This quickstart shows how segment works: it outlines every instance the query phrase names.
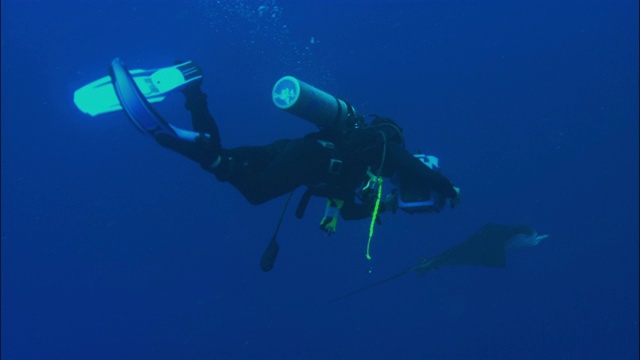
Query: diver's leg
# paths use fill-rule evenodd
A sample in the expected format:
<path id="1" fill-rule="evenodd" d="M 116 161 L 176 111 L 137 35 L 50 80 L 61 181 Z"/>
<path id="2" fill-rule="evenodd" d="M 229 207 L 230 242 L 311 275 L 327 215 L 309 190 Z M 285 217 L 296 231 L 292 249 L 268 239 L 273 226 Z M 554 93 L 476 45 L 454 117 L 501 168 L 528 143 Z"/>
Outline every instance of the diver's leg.
<path id="1" fill-rule="evenodd" d="M 204 169 L 210 170 L 219 163 L 220 147 L 219 137 L 216 130 L 213 136 L 203 132 L 198 133 L 177 128 L 165 121 L 153 108 L 139 89 L 132 76 L 120 59 L 116 58 L 112 62 L 109 70 L 117 97 L 126 114 L 138 129 L 151 136 L 161 145 L 171 149 L 195 161 L 199 162 Z M 208 113 L 205 102 L 204 110 Z"/>
<path id="2" fill-rule="evenodd" d="M 199 82 L 194 84 L 181 90 L 185 98 L 185 108 L 191 112 L 192 126 L 194 131 L 200 133 L 205 133 L 210 135 L 211 140 L 220 144 L 220 137 L 218 127 L 207 106 L 207 96 L 201 90 Z"/>
<path id="3" fill-rule="evenodd" d="M 197 82 L 181 90 L 185 98 L 185 106 L 190 112 L 194 131 L 200 134 L 192 141 L 190 141 L 170 136 L 156 135 L 154 137 L 159 144 L 183 155 L 199 163 L 203 169 L 212 172 L 218 165 L 220 161 L 220 155 L 222 150 L 218 128 L 214 120 L 207 107 L 207 98 L 200 88 L 200 82 Z"/>
<path id="4" fill-rule="evenodd" d="M 219 162 L 221 150 L 219 144 L 209 138 L 208 134 L 202 133 L 193 140 L 187 140 L 162 133 L 161 133 L 154 136 L 154 138 L 159 145 L 172 150 L 190 159 L 199 163 L 204 170 L 211 171 L 216 167 Z"/>
<path id="5" fill-rule="evenodd" d="M 292 140 L 280 140 L 268 145 L 256 147 L 241 147 L 223 151 L 221 165 L 213 172 L 220 181 L 227 181 L 239 190 L 251 204 L 257 205 L 279 196 L 289 193 L 302 185 L 316 182 L 328 171 L 329 161 L 329 156 L 324 148 L 314 140 L 304 138 Z"/>

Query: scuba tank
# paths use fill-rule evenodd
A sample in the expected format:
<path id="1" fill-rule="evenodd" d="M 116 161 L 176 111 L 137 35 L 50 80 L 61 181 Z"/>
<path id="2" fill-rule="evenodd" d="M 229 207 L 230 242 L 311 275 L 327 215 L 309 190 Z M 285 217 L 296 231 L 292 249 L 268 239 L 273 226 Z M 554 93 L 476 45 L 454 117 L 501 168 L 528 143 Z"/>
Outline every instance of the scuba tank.
<path id="1" fill-rule="evenodd" d="M 355 110 L 348 102 L 335 96 L 329 94 L 291 76 L 285 76 L 277 81 L 274 86 L 272 92 L 272 99 L 275 105 L 279 108 L 304 119 L 314 124 L 321 129 L 335 129 L 341 131 L 345 131 L 355 126 L 358 120 L 358 117 Z"/>

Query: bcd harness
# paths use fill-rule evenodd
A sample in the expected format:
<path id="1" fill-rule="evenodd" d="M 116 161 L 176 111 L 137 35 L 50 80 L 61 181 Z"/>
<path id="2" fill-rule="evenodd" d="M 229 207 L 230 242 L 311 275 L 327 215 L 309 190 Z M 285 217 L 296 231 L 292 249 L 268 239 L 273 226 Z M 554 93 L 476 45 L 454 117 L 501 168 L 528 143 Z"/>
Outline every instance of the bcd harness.
<path id="1" fill-rule="evenodd" d="M 328 197 L 324 215 L 320 223 L 320 229 L 324 231 L 329 235 L 333 234 L 336 230 L 338 217 L 345 201 L 331 196 L 332 194 L 341 193 L 341 175 L 343 171 L 343 161 L 344 157 L 332 142 L 323 140 L 315 140 L 321 145 L 330 151 L 330 158 L 328 166 L 327 177 L 324 181 L 312 186 L 308 186 L 300 201 L 296 210 L 296 217 L 301 219 L 303 216 L 309 201 L 312 196 L 319 196 Z M 375 131 L 382 136 L 382 152 L 379 166 L 374 173 L 369 165 L 366 172 L 366 181 L 361 191 L 373 191 L 376 193 L 374 209 L 372 213 L 366 250 L 366 257 L 369 261 L 371 258 L 370 254 L 371 242 L 374 232 L 374 228 L 380 207 L 383 180 L 382 175 L 382 170 L 385 163 L 387 150 L 387 136 L 382 130 Z"/>

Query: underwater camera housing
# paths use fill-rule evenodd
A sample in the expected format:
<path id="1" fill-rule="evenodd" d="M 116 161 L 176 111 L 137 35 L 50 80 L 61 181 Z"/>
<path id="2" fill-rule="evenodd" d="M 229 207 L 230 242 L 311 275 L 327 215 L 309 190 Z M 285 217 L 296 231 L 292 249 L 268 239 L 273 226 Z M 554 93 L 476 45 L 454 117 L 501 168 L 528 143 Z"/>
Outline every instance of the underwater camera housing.
<path id="1" fill-rule="evenodd" d="M 316 88 L 291 76 L 285 76 L 277 81 L 274 86 L 272 92 L 272 99 L 275 105 L 279 108 L 304 119 L 314 124 L 321 129 L 333 129 L 341 131 L 345 131 L 355 126 L 358 120 L 358 116 L 354 108 L 346 101 Z"/>
<path id="2" fill-rule="evenodd" d="M 411 214 L 420 213 L 440 212 L 444 208 L 446 199 L 442 194 L 438 193 L 431 188 L 422 184 L 415 183 L 396 175 L 393 180 L 394 184 L 398 185 L 397 192 L 397 204 L 399 208 L 406 212 Z M 439 163 L 439 159 L 433 155 L 414 154 L 414 157 L 433 170 L 440 171 Z"/>

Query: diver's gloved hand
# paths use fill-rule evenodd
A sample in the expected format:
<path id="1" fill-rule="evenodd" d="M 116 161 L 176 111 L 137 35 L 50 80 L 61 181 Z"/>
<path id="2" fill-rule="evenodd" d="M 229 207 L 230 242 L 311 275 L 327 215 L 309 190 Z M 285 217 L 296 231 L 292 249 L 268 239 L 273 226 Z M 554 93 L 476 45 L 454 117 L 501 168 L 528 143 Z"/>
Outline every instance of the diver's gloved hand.
<path id="1" fill-rule="evenodd" d="M 461 192 L 460 188 L 454 186 L 454 190 L 456 191 L 456 195 L 455 197 L 450 199 L 450 207 L 453 208 L 460 203 L 461 199 Z"/>
<path id="2" fill-rule="evenodd" d="M 327 236 L 332 236 L 335 232 L 335 227 L 328 226 L 324 225 L 321 224 L 319 228 L 320 228 L 320 230 L 324 232 Z"/>
<path id="3" fill-rule="evenodd" d="M 337 217 L 325 216 L 322 220 L 319 227 L 321 231 L 322 231 L 328 236 L 335 234 L 337 225 Z"/>
<path id="4" fill-rule="evenodd" d="M 327 199 L 327 204 L 325 210 L 325 214 L 320 224 L 320 229 L 328 235 L 330 236 L 334 234 L 336 230 L 338 218 L 340 214 L 340 210 L 344 204 L 344 201 L 339 199 L 332 199 Z"/>

